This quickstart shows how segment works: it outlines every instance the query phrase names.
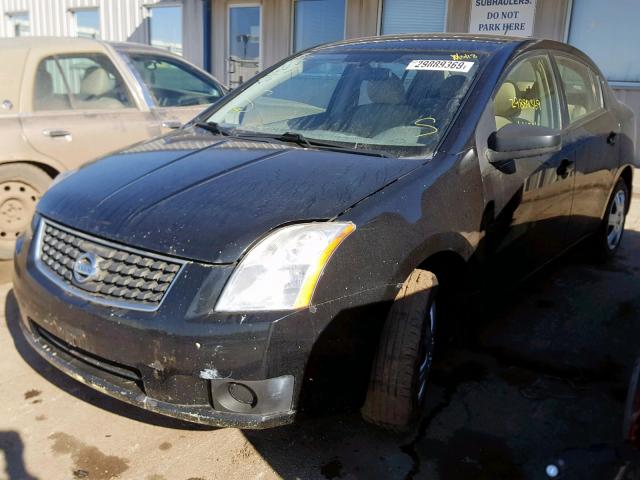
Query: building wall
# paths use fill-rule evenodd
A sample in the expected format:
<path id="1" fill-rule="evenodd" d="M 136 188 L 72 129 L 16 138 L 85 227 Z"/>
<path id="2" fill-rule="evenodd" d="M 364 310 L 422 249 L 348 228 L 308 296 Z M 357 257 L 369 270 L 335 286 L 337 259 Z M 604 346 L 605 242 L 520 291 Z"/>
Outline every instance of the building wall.
<path id="1" fill-rule="evenodd" d="M 73 36 L 73 18 L 71 10 L 81 8 L 99 8 L 100 18 L 100 35 L 103 40 L 148 43 L 148 30 L 146 18 L 148 17 L 148 6 L 165 1 L 163 0 L 0 0 L 0 37 L 12 37 L 11 26 L 8 15 L 12 13 L 29 12 L 31 35 L 42 36 Z M 202 10 L 202 0 L 185 0 L 164 3 L 183 3 L 183 41 L 185 58 L 199 65 L 203 64 Z"/>

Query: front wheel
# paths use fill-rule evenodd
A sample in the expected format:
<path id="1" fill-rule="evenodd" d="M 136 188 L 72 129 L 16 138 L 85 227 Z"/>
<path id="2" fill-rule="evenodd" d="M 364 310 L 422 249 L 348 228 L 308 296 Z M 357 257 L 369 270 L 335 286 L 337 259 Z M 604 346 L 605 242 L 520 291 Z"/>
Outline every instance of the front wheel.
<path id="1" fill-rule="evenodd" d="M 436 298 L 438 283 L 436 276 L 428 271 L 415 269 L 404 282 L 392 305 L 382 331 L 379 346 L 374 361 L 365 403 L 361 411 L 364 419 L 386 429 L 397 431 L 405 431 L 411 428 L 418 417 L 425 398 L 428 374 L 431 366 L 435 343 L 435 331 L 438 313 Z"/>
<path id="2" fill-rule="evenodd" d="M 49 186 L 52 180 L 46 172 L 32 165 L 16 163 L 0 165 L 0 260 L 12 259 L 16 239 L 28 226 L 35 211 L 36 203 Z"/>

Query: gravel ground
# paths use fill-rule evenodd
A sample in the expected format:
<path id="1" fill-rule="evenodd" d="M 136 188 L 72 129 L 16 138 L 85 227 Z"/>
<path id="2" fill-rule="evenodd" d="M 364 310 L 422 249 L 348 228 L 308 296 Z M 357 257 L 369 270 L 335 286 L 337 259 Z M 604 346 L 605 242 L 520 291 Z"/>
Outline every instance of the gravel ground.
<path id="1" fill-rule="evenodd" d="M 569 460 L 569 474 L 589 466 L 578 478 L 613 478 L 613 468 L 606 460 L 612 455 L 610 447 L 619 441 L 627 382 L 634 360 L 640 353 L 640 281 L 640 203 L 634 198 L 621 251 L 615 260 L 605 265 L 594 266 L 580 249 L 559 261 L 502 298 L 473 308 L 473 318 L 463 341 L 445 348 L 435 362 L 424 419 L 412 436 L 392 436 L 361 423 L 357 413 L 328 414 L 285 427 L 264 431 L 207 428 L 175 421 L 134 408 L 89 389 L 59 373 L 30 351 L 18 329 L 18 314 L 10 283 L 0 286 L 0 299 L 5 305 L 0 338 L 0 479 L 111 479 L 176 480 L 256 478 L 347 479 L 363 478 L 494 479 L 544 478 L 544 466 L 559 455 Z"/>

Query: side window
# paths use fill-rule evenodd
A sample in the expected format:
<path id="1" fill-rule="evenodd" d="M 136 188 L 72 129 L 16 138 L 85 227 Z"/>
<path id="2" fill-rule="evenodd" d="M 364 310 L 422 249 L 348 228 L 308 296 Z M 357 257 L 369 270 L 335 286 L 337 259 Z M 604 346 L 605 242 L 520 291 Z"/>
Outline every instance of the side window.
<path id="1" fill-rule="evenodd" d="M 111 62 L 106 56 L 99 54 L 86 54 L 82 55 L 50 57 L 43 60 L 38 67 L 36 77 L 36 86 L 34 94 L 34 109 L 39 110 L 56 110 L 72 108 L 78 110 L 101 109 L 120 109 L 134 106 L 129 93 L 122 79 Z"/>
<path id="2" fill-rule="evenodd" d="M 33 102 L 34 110 L 39 111 L 62 110 L 67 110 L 71 109 L 71 105 L 66 82 L 54 58 L 50 57 L 42 61 L 39 65 L 36 71 L 35 84 Z"/>
<path id="3" fill-rule="evenodd" d="M 573 123 L 593 112 L 597 111 L 603 107 L 602 93 L 597 75 L 593 72 L 591 68 L 580 62 L 564 56 L 555 56 L 566 97 L 569 116 L 569 122 Z"/>
<path id="4" fill-rule="evenodd" d="M 497 130 L 510 123 L 533 125 L 556 129 L 561 129 L 560 101 L 557 88 L 549 59 L 545 54 L 526 58 L 512 67 L 497 91 L 494 100 L 494 106 L 496 125 Z"/>
<path id="5" fill-rule="evenodd" d="M 177 61 L 169 60 L 164 57 L 142 54 L 129 54 L 131 64 L 147 87 L 154 98 L 158 106 L 165 107 L 172 107 L 202 105 L 213 103 L 222 96 L 222 91 L 216 84 L 187 65 Z"/>

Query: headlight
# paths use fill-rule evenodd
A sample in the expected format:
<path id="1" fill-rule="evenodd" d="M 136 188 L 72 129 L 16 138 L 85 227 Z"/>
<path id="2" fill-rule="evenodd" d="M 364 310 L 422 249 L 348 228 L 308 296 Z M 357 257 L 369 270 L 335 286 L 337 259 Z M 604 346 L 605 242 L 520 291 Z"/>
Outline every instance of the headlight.
<path id="1" fill-rule="evenodd" d="M 317 282 L 324 268 L 332 254 L 339 245 L 356 227 L 351 223 L 326 222 L 290 225 L 277 230 L 270 234 L 251 249 L 236 268 L 226 286 L 216 306 L 216 311 L 234 312 L 264 310 L 285 310 L 301 308 L 309 305 Z"/>

